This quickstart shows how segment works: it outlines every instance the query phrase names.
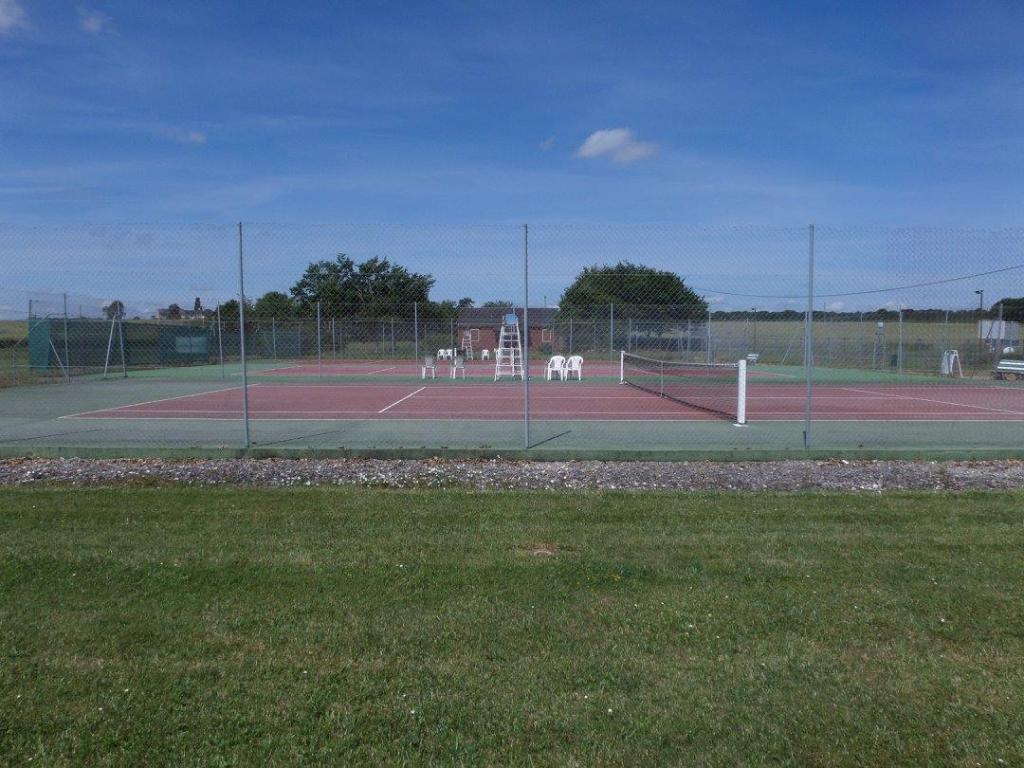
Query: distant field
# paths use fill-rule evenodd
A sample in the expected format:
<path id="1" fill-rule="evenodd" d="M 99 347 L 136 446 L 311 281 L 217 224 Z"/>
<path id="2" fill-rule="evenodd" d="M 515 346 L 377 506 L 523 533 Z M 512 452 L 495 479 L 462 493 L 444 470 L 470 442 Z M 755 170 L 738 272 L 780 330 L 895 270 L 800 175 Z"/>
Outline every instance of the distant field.
<path id="1" fill-rule="evenodd" d="M 0 341 L 7 340 L 18 340 L 25 339 L 27 334 L 27 326 L 25 321 L 21 320 L 0 320 Z"/>
<path id="2" fill-rule="evenodd" d="M 293 765 L 300 763 L 383 765 L 1018 765 L 1024 762 L 1024 558 L 1023 494 L 816 495 L 400 492 L 311 489 L 279 491 L 195 488 L 3 490 L 0 501 L 0 754 L 11 765 Z"/>

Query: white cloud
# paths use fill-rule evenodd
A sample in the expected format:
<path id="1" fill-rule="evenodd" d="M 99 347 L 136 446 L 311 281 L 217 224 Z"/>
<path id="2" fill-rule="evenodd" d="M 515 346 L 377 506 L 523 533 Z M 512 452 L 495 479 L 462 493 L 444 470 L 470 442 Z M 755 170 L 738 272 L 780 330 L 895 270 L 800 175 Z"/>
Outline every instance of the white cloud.
<path id="1" fill-rule="evenodd" d="M 200 131 L 171 126 L 162 125 L 155 128 L 156 135 L 170 141 L 182 144 L 205 144 L 207 139 L 206 134 Z"/>
<path id="2" fill-rule="evenodd" d="M 543 141 L 537 146 L 543 151 L 547 151 L 553 148 L 555 144 L 555 137 L 551 136 Z"/>
<path id="3" fill-rule="evenodd" d="M 91 35 L 99 35 L 103 33 L 112 31 L 112 21 L 110 17 L 96 10 L 80 6 L 78 9 L 79 17 L 79 26 L 82 31 Z"/>
<path id="4" fill-rule="evenodd" d="M 836 312 L 842 311 L 846 308 L 846 303 L 842 301 L 834 301 L 826 304 L 826 310 Z"/>
<path id="5" fill-rule="evenodd" d="M 627 165 L 644 158 L 652 156 L 658 152 L 658 146 L 652 142 L 638 141 L 630 128 L 615 128 L 598 130 L 591 134 L 577 150 L 576 156 L 580 158 L 592 158 L 608 156 L 616 163 L 622 165 Z"/>
<path id="6" fill-rule="evenodd" d="M 25 27 L 28 25 L 26 13 L 18 1 L 19 0 L 0 0 L 0 34 L 4 34 L 9 33 L 20 27 Z"/>

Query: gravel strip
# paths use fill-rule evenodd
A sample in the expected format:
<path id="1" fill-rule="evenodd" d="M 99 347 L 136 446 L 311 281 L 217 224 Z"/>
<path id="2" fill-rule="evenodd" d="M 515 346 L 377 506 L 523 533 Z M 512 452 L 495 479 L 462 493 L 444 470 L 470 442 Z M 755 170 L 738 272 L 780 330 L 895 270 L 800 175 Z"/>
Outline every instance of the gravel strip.
<path id="1" fill-rule="evenodd" d="M 229 485 L 272 488 L 277 487 L 321 485 L 391 488 L 461 488 L 483 490 L 524 489 L 662 490 L 730 490 L 761 491 L 832 490 L 878 492 L 890 490 L 1024 490 L 1024 461 L 925 462 L 905 461 L 858 461 L 690 462 L 611 462 L 589 461 L 545 462 L 492 460 L 361 460 L 351 459 L 312 460 L 272 459 L 175 460 L 136 459 L 100 460 L 68 459 L 0 459 L 0 486 L 21 486 L 44 483 L 84 486 L 143 484 Z"/>

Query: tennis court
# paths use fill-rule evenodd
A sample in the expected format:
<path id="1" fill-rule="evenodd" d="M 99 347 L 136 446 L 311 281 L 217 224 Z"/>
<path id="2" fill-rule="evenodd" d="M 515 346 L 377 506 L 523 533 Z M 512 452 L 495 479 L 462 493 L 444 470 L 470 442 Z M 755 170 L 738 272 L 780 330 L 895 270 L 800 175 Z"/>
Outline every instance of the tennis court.
<path id="1" fill-rule="evenodd" d="M 418 384 L 386 383 L 275 383 L 261 380 L 249 385 L 249 414 L 252 419 L 329 421 L 360 420 L 497 421 L 522 419 L 525 396 L 520 382 L 425 381 Z M 968 387 L 951 385 L 868 385 L 850 386 L 817 384 L 812 402 L 812 418 L 816 421 L 1024 421 L 1024 390 L 1015 386 Z M 698 401 L 710 397 L 703 384 L 689 385 L 687 391 L 677 386 L 674 399 L 617 383 L 555 382 L 531 382 L 530 415 L 535 418 L 574 421 L 716 421 L 723 417 L 707 408 L 683 402 L 688 397 Z M 65 418 L 102 419 L 241 419 L 243 412 L 241 385 L 199 393 L 175 396 L 70 414 Z M 748 426 L 770 421 L 802 421 L 805 413 L 804 383 L 780 381 L 776 375 L 751 375 L 747 399 Z M 316 376 L 316 366 L 299 366 L 271 369 L 262 373 L 267 379 L 304 369 Z M 343 365 L 345 377 L 368 364 Z"/>
<path id="2" fill-rule="evenodd" d="M 295 361 L 253 364 L 248 373 L 248 423 L 252 447 L 267 450 L 363 451 L 387 450 L 516 452 L 524 449 L 524 387 L 521 379 L 494 381 L 494 363 L 470 361 L 464 378 L 450 379 L 450 365 L 439 362 L 435 378 L 421 378 L 422 370 L 411 360 Z M 680 457 L 721 454 L 758 456 L 802 451 L 807 386 L 800 368 L 752 365 L 746 375 L 745 426 L 736 426 L 737 373 L 734 366 L 683 366 L 684 375 L 654 374 L 662 393 L 627 371 L 632 386 L 621 383 L 622 366 L 607 360 L 587 363 L 582 381 L 545 381 L 544 363 L 531 364 L 529 440 L 536 455 Z M 134 371 L 127 376 L 86 376 L 72 382 L 11 388 L 0 401 L 0 447 L 7 451 L 67 450 L 237 450 L 246 438 L 241 367 L 231 364 Z M 822 451 L 983 452 L 1016 450 L 1024 412 L 1024 387 L 1018 382 L 970 381 L 915 376 L 900 381 L 874 373 L 816 369 L 810 422 Z"/>

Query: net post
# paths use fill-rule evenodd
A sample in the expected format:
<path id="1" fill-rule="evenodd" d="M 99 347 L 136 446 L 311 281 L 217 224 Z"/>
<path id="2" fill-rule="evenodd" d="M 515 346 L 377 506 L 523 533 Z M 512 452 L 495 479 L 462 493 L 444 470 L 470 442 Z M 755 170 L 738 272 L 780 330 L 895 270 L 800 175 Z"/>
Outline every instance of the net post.
<path id="1" fill-rule="evenodd" d="M 625 384 L 624 367 L 625 351 L 620 349 L 620 384 Z"/>
<path id="2" fill-rule="evenodd" d="M 323 373 L 322 368 L 322 355 L 321 332 L 321 302 L 318 300 L 316 310 L 317 334 L 316 332 L 317 347 L 318 378 L 322 378 Z"/>
<path id="3" fill-rule="evenodd" d="M 238 264 L 239 286 L 239 319 L 240 323 L 239 336 L 240 357 L 242 380 L 244 436 L 246 450 L 251 449 L 251 438 L 249 418 L 249 406 L 245 336 L 245 320 L 244 309 L 245 305 L 243 243 L 243 224 L 238 222 Z"/>
<path id="4" fill-rule="evenodd" d="M 737 364 L 737 415 L 736 426 L 745 426 L 747 422 L 746 413 L 747 387 L 747 361 L 744 359 L 740 359 Z"/>

